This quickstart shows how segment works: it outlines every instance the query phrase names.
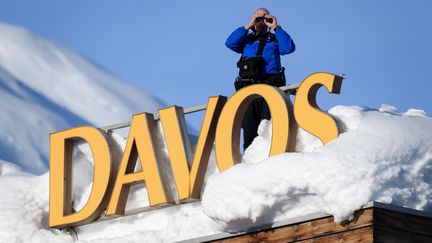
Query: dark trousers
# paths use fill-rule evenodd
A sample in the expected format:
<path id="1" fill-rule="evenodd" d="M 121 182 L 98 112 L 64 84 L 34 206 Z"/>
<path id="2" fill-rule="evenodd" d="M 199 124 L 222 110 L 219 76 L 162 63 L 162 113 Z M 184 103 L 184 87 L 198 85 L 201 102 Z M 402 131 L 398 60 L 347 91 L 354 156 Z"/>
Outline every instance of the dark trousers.
<path id="1" fill-rule="evenodd" d="M 244 151 L 250 145 L 256 136 L 258 136 L 257 130 L 261 120 L 265 119 L 270 120 L 271 115 L 270 114 L 269 108 L 267 104 L 263 98 L 260 98 L 253 100 L 248 108 L 245 113 L 242 124 L 244 144 L 243 145 Z"/>

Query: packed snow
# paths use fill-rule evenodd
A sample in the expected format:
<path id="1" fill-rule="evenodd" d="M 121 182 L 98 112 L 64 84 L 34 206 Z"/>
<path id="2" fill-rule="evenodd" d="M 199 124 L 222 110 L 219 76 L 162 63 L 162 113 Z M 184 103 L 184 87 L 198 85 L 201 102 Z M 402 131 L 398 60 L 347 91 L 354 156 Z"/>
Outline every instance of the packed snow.
<path id="1" fill-rule="evenodd" d="M 244 162 L 223 173 L 210 177 L 204 193 L 202 202 L 204 213 L 216 221 L 223 230 L 236 231 L 269 222 L 273 222 L 318 212 L 324 212 L 334 216 L 336 222 L 351 218 L 354 210 L 359 209 L 369 201 L 377 201 L 404 206 L 420 210 L 432 210 L 432 120 L 421 111 L 411 110 L 405 113 L 398 113 L 393 107 L 385 106 L 378 110 L 362 107 L 351 107 L 337 106 L 329 111 L 342 122 L 345 132 L 337 139 L 322 147 L 318 139 L 301 130 L 298 139 L 298 153 L 286 153 L 263 160 L 262 156 L 269 152 L 271 137 L 271 122 L 262 122 L 260 132 L 261 134 L 247 150 L 243 158 Z"/>
<path id="2" fill-rule="evenodd" d="M 154 112 L 164 106 L 162 102 L 148 94 L 128 85 L 70 50 L 19 27 L 0 23 L 0 109 L 1 113 L 0 128 L 0 159 L 7 160 L 22 167 L 25 171 L 39 174 L 45 173 L 48 169 L 49 133 L 70 128 L 74 126 L 87 125 L 102 126 L 119 122 L 130 120 L 132 114 L 145 111 Z"/>
<path id="3" fill-rule="evenodd" d="M 245 152 L 241 163 L 220 174 L 216 168 L 214 152 L 211 157 L 208 175 L 201 202 L 169 207 L 136 215 L 100 222 L 76 228 L 80 242 L 171 242 L 205 236 L 221 232 L 242 232 L 252 227 L 318 212 L 333 215 L 336 222 L 351 218 L 354 211 L 371 201 L 377 201 L 432 212 L 432 119 L 422 111 L 412 109 L 402 114 L 393 107 L 385 105 L 378 109 L 353 106 L 337 106 L 328 111 L 337 118 L 344 131 L 339 138 L 324 146 L 317 138 L 300 129 L 297 135 L 297 151 L 267 158 L 271 135 L 271 121 L 263 120 L 259 129 L 259 135 Z M 66 233 L 47 228 L 48 173 L 39 176 L 23 173 L 13 164 L 0 162 L 0 194 L 0 238 L 10 242 L 73 242 L 73 237 Z M 79 210 L 87 198 L 92 176 L 90 172 L 86 175 L 80 174 L 80 183 L 75 186 L 75 207 Z M 89 147 L 81 144 L 75 156 L 75 169 L 80 171 L 92 171 Z M 145 187 L 141 186 L 131 191 L 128 204 L 129 209 L 148 205 Z M 120 149 L 124 147 L 125 142 L 122 137 L 113 135 Z"/>

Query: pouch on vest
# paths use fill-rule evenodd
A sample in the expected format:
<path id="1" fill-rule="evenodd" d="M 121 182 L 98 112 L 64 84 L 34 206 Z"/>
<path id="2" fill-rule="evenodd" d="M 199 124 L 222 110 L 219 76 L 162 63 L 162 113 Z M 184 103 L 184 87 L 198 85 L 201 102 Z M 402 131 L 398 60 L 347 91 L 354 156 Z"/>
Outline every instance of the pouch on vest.
<path id="1" fill-rule="evenodd" d="M 242 78 L 248 79 L 252 79 L 256 77 L 262 70 L 264 65 L 264 61 L 262 57 L 243 57 L 237 62 L 237 66 L 239 69 L 239 76 Z"/>
<path id="2" fill-rule="evenodd" d="M 248 79 L 252 79 L 257 77 L 257 75 L 261 73 L 264 67 L 264 59 L 262 58 L 262 54 L 264 47 L 266 43 L 266 38 L 262 36 L 259 40 L 259 45 L 256 57 L 243 57 L 243 55 L 237 63 L 237 67 L 239 68 L 239 76 L 242 78 Z"/>

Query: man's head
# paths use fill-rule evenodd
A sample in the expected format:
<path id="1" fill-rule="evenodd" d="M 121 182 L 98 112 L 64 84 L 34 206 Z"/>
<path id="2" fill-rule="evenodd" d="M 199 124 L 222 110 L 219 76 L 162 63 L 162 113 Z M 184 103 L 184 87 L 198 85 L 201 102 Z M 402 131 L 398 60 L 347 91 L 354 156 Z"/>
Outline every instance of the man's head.
<path id="1" fill-rule="evenodd" d="M 265 23 L 265 17 L 271 14 L 270 13 L 266 8 L 258 8 L 255 12 L 255 16 L 257 17 L 255 23 L 254 27 L 257 32 L 263 32 L 267 30 L 267 26 Z"/>
<path id="2" fill-rule="evenodd" d="M 268 9 L 264 8 L 260 7 L 262 8 L 257 8 L 259 9 L 255 10 L 255 14 L 258 14 L 262 16 L 266 15 L 270 15 L 270 11 L 269 13 Z"/>

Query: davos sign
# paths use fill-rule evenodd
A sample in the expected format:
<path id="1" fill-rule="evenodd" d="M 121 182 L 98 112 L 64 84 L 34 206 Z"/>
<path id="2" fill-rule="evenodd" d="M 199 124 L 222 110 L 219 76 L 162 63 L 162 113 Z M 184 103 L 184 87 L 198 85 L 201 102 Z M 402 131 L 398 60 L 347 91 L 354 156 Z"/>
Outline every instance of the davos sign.
<path id="1" fill-rule="evenodd" d="M 158 145 L 157 123 L 151 113 L 141 113 L 133 115 L 125 149 L 120 162 L 115 160 L 111 137 L 103 130 L 88 126 L 78 127 L 50 134 L 49 227 L 59 228 L 80 225 L 91 222 L 104 213 L 108 216 L 123 215 L 131 185 L 138 183 L 145 183 L 148 195 L 150 207 L 166 204 L 176 204 L 170 187 L 166 164 L 162 162 L 161 149 Z M 343 78 L 329 73 L 315 73 L 306 78 L 299 86 L 293 106 L 288 95 L 279 88 L 261 84 L 252 85 L 241 89 L 229 98 L 222 96 L 209 97 L 194 154 L 192 154 L 185 123 L 184 113 L 181 107 L 173 106 L 159 110 L 159 117 L 168 151 L 169 162 L 175 183 L 179 202 L 184 202 L 193 199 L 200 199 L 205 175 L 211 151 L 214 143 L 218 168 L 222 172 L 240 162 L 240 137 L 241 123 L 246 109 L 252 100 L 260 97 L 264 98 L 269 107 L 272 120 L 272 138 L 269 156 L 287 152 L 293 152 L 295 146 L 297 126 L 319 138 L 325 144 L 338 137 L 340 130 L 335 119 L 329 114 L 319 109 L 316 100 L 316 95 L 320 87 L 324 86 L 329 93 L 339 94 Z M 94 173 L 92 189 L 87 202 L 81 210 L 74 212 L 72 206 L 72 161 L 74 142 L 83 140 L 90 145 L 94 162 Z M 143 171 L 134 171 L 138 157 Z"/>

